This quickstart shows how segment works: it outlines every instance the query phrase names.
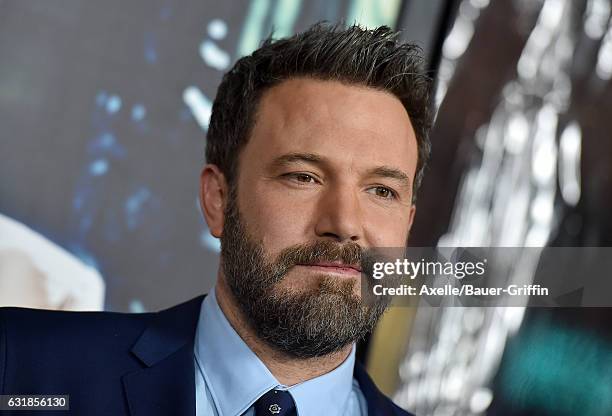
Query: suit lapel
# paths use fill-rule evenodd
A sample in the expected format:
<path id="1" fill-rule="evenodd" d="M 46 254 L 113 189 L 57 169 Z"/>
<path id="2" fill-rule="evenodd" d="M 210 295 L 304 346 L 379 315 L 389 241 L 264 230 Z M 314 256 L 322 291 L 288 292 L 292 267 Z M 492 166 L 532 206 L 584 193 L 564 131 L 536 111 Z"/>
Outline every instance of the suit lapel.
<path id="1" fill-rule="evenodd" d="M 194 337 L 199 316 L 200 306 L 204 296 L 200 296 L 190 301 L 153 315 L 149 324 L 132 348 L 131 353 L 143 363 L 143 369 L 125 374 L 122 378 L 131 416 L 160 416 L 164 415 L 195 416 Z"/>

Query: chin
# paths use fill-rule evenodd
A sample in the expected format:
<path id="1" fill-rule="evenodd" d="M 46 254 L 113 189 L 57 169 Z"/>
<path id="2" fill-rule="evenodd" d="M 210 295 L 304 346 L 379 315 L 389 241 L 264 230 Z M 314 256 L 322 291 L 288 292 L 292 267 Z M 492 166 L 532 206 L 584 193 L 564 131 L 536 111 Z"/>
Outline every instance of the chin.
<path id="1" fill-rule="evenodd" d="M 283 280 L 277 283 L 276 288 L 287 290 L 293 293 L 299 293 L 310 292 L 314 293 L 319 292 L 336 293 L 346 295 L 347 292 L 352 292 L 357 298 L 361 298 L 360 286 L 359 284 L 360 280 L 356 277 L 339 277 L 333 274 L 320 273 L 316 274 L 287 275 Z"/>

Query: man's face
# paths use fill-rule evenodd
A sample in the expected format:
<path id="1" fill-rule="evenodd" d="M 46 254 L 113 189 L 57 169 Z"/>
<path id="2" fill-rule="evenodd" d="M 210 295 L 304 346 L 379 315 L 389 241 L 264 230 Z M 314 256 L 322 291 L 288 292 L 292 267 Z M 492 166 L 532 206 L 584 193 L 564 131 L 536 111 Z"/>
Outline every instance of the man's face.
<path id="1" fill-rule="evenodd" d="M 266 91 L 259 102 L 255 124 L 248 142 L 240 153 L 234 200 L 230 197 L 221 239 L 224 276 L 238 301 L 260 337 L 286 352 L 303 357 L 321 355 L 337 350 L 370 331 L 383 312 L 385 304 L 365 304 L 360 297 L 360 262 L 364 250 L 373 247 L 405 247 L 413 217 L 412 188 L 417 162 L 417 143 L 409 118 L 400 101 L 390 94 L 370 88 L 327 81 L 299 78 L 286 81 Z"/>

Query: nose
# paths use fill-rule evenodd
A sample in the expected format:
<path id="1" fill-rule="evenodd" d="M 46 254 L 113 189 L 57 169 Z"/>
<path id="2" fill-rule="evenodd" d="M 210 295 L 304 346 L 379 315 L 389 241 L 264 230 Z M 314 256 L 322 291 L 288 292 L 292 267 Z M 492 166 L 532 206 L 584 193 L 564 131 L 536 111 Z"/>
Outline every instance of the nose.
<path id="1" fill-rule="evenodd" d="M 317 208 L 315 231 L 318 237 L 323 237 L 332 239 L 338 242 L 356 242 L 363 239 L 363 228 L 361 208 L 358 193 L 346 186 L 334 186 L 321 195 Z"/>

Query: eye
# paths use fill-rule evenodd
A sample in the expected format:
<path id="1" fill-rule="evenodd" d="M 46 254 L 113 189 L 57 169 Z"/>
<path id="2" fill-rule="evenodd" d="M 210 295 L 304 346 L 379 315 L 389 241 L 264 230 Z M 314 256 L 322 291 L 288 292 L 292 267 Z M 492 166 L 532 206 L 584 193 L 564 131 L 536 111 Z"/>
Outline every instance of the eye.
<path id="1" fill-rule="evenodd" d="M 284 176 L 289 178 L 297 182 L 304 184 L 313 183 L 317 183 L 317 181 L 315 177 L 309 174 L 300 172 L 296 172 L 298 173 L 289 173 L 282 176 Z"/>
<path id="2" fill-rule="evenodd" d="M 397 197 L 396 193 L 392 190 L 391 189 L 384 186 L 376 186 L 369 189 L 367 190 L 369 191 L 373 191 L 372 193 L 378 197 L 391 200 L 392 199 L 396 199 Z"/>

